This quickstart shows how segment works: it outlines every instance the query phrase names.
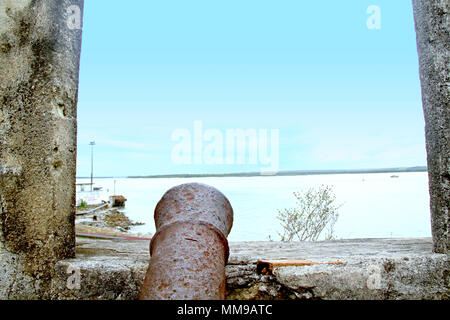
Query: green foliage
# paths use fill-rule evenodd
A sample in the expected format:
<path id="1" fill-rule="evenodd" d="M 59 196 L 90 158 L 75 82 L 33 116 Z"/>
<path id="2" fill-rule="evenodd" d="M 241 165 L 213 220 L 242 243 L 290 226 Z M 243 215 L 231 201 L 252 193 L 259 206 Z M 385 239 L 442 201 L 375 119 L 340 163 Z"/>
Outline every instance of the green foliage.
<path id="1" fill-rule="evenodd" d="M 279 233 L 282 241 L 291 241 L 295 240 L 302 241 L 316 241 L 325 231 L 324 238 L 326 240 L 334 239 L 334 227 L 339 215 L 338 210 L 342 205 L 335 205 L 336 199 L 332 187 L 327 185 L 323 185 L 318 188 L 311 188 L 305 191 L 293 193 L 297 201 L 297 207 L 288 209 L 278 210 L 278 214 L 277 219 L 279 219 L 283 228 L 283 232 Z"/>
<path id="2" fill-rule="evenodd" d="M 85 200 L 81 199 L 80 204 L 81 205 L 77 208 L 83 209 L 86 209 L 88 206 L 87 202 Z"/>

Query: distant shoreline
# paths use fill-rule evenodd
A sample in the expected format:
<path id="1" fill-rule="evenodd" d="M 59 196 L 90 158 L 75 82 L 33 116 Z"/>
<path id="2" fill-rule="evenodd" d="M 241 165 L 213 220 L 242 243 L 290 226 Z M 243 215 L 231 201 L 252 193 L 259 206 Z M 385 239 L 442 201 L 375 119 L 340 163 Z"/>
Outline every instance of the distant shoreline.
<path id="1" fill-rule="evenodd" d="M 373 169 L 363 169 L 341 170 L 299 170 L 281 171 L 274 175 L 262 175 L 258 172 L 235 173 L 213 174 L 179 174 L 157 175 L 126 176 L 122 177 L 95 177 L 95 179 L 116 178 L 128 178 L 132 179 L 143 178 L 153 179 L 158 178 L 195 178 L 218 177 L 253 177 L 258 176 L 262 177 L 285 176 L 317 175 L 344 174 L 359 174 L 382 173 L 395 173 L 418 172 L 427 172 L 427 166 L 417 166 L 415 167 L 385 168 Z M 77 177 L 77 179 L 88 179 L 91 177 Z"/>

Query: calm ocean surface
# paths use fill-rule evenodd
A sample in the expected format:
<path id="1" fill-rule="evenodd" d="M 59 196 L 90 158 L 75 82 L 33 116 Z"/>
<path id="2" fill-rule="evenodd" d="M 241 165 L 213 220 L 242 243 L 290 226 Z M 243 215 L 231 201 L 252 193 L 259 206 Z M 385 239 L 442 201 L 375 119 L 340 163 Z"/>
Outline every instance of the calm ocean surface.
<path id="1" fill-rule="evenodd" d="M 234 221 L 232 230 L 228 238 L 231 241 L 249 241 L 268 240 L 269 235 L 274 240 L 279 240 L 280 223 L 277 219 L 278 209 L 296 207 L 293 192 L 324 184 L 334 186 L 337 203 L 343 203 L 338 220 L 335 226 L 335 235 L 338 239 L 390 237 L 431 237 L 428 185 L 428 176 L 426 172 L 410 173 L 346 174 L 326 175 L 266 177 L 183 178 L 134 179 L 122 178 L 95 179 L 95 186 L 101 186 L 106 191 L 112 194 L 116 180 L 116 194 L 123 194 L 127 199 L 125 212 L 134 221 L 144 222 L 145 225 L 133 228 L 133 232 L 146 234 L 155 232 L 153 213 L 155 206 L 165 192 L 172 187 L 183 183 L 197 182 L 214 186 L 227 196 L 234 208 Z M 77 179 L 77 182 L 89 182 L 89 179 Z M 400 178 L 391 178 L 395 174 Z"/>

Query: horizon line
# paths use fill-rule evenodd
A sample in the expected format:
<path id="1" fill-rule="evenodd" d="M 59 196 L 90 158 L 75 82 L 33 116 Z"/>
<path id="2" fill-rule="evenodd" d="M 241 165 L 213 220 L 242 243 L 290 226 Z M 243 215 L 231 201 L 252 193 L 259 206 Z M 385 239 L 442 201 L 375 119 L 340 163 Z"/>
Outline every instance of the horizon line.
<path id="1" fill-rule="evenodd" d="M 374 173 L 389 173 L 412 172 L 424 172 L 428 171 L 428 166 L 413 166 L 411 167 L 402 167 L 380 168 L 354 169 L 342 169 L 310 170 L 283 170 L 271 175 L 263 175 L 259 172 L 243 172 L 221 173 L 190 173 L 172 174 L 150 175 L 136 175 L 114 176 L 103 176 L 93 177 L 98 179 L 113 178 L 183 178 L 206 177 L 247 177 L 260 176 L 264 177 L 279 176 L 313 175 L 332 174 L 351 174 Z M 89 177 L 76 177 L 76 179 L 90 179 L 90 175 Z"/>

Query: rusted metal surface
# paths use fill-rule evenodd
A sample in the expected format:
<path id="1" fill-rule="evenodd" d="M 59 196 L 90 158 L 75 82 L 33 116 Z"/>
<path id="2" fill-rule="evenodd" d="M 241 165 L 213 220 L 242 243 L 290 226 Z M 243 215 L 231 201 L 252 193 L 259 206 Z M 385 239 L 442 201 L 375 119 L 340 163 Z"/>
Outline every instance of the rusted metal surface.
<path id="1" fill-rule="evenodd" d="M 143 300 L 194 300 L 225 299 L 225 267 L 229 254 L 227 238 L 233 224 L 233 210 L 228 200 L 221 192 L 214 188 L 203 184 L 192 183 L 181 185 L 170 189 L 159 202 L 155 210 L 155 222 L 157 231 L 153 237 L 150 246 L 151 259 L 139 298 Z"/>

